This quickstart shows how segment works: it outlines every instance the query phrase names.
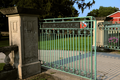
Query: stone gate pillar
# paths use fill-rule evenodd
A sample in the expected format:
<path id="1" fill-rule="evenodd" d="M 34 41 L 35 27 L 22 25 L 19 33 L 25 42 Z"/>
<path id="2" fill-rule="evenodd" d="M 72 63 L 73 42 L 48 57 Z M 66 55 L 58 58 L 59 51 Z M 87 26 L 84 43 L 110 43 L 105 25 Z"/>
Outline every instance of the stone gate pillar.
<path id="1" fill-rule="evenodd" d="M 20 79 L 22 79 L 26 78 L 30 76 L 41 72 L 41 66 L 39 61 L 38 60 L 38 15 L 36 15 L 40 13 L 40 11 L 39 10 L 29 9 L 16 7 L 13 7 L 9 8 L 1 9 L 0 11 L 8 17 L 9 27 L 9 41 L 10 45 L 17 45 L 18 47 L 18 52 L 11 52 L 11 56 L 10 58 L 12 62 L 11 63 L 14 67 L 18 68 L 18 74 Z"/>

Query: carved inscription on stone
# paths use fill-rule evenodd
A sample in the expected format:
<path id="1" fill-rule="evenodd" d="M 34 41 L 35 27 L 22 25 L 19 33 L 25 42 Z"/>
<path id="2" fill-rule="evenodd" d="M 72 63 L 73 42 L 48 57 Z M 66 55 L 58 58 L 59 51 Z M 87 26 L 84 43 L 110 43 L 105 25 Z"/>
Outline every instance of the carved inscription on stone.
<path id="1" fill-rule="evenodd" d="M 42 24 L 42 28 L 79 28 L 80 26 L 80 22 L 68 22 L 66 23 L 44 23 Z"/>
<path id="2" fill-rule="evenodd" d="M 17 20 L 13 20 L 13 22 L 11 19 L 10 24 L 10 33 L 11 37 L 10 40 L 11 38 L 10 44 L 13 45 L 17 45 L 19 40 L 18 35 L 18 29 L 19 25 L 18 27 L 18 21 Z"/>
<path id="3" fill-rule="evenodd" d="M 38 57 L 38 36 L 37 32 L 38 34 L 37 30 L 38 32 L 37 25 L 37 21 L 33 20 L 29 21 L 25 21 L 23 22 L 24 34 L 23 33 L 24 39 L 24 45 L 25 43 L 24 48 L 24 57 L 23 64 L 29 63 L 37 61 Z"/>

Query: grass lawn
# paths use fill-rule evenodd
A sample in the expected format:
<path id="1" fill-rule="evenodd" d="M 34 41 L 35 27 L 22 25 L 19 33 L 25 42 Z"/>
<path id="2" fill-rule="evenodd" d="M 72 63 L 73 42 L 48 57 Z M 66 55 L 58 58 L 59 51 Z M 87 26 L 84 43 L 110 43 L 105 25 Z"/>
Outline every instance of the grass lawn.
<path id="1" fill-rule="evenodd" d="M 4 67 L 5 63 L 0 63 L 0 71 L 3 70 L 3 65 Z"/>
<path id="2" fill-rule="evenodd" d="M 0 47 L 9 46 L 9 37 L 1 37 L 0 43 Z"/>
<path id="3" fill-rule="evenodd" d="M 43 41 L 41 37 L 41 40 L 39 42 L 39 49 L 44 50 L 55 50 L 53 49 L 58 50 L 64 50 L 62 49 L 67 50 L 83 50 L 81 51 L 85 50 L 85 49 L 90 51 L 92 46 L 91 47 L 92 42 L 91 37 L 70 37 L 72 38 L 69 37 L 67 38 L 63 38 L 57 39 L 59 38 L 55 39 L 54 38 L 52 39 L 46 40 L 44 37 Z"/>
<path id="4" fill-rule="evenodd" d="M 68 37 L 70 38 L 58 38 L 60 39 L 56 38 L 55 40 L 53 39 L 46 40 L 44 37 L 43 41 L 41 37 L 41 39 L 38 43 L 39 47 L 39 49 L 44 50 L 55 50 L 53 49 L 58 50 L 64 50 L 62 49 L 67 50 L 85 50 L 85 49 L 90 51 L 92 46 L 90 45 L 92 44 L 91 37 L 73 37 L 75 38 L 71 37 L 72 38 Z M 0 41 L 0 47 L 9 46 L 9 37 L 2 37 Z"/>

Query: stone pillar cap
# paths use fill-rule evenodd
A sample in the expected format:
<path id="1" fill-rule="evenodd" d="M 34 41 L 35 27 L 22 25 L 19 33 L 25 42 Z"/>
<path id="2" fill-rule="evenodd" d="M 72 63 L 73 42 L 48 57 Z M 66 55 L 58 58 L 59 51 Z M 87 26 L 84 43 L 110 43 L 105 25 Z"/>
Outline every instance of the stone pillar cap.
<path id="1" fill-rule="evenodd" d="M 5 15 L 18 14 L 27 14 L 38 15 L 43 14 L 40 12 L 43 12 L 37 9 L 31 9 L 27 8 L 15 7 L 8 7 L 10 8 L 6 8 L 0 9 L 0 12 Z"/>

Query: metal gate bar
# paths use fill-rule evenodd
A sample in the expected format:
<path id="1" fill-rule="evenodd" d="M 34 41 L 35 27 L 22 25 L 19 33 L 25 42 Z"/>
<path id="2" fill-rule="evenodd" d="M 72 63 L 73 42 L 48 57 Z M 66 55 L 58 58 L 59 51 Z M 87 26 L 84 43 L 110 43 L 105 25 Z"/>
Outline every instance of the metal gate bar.
<path id="1" fill-rule="evenodd" d="M 52 68 L 75 75 L 92 80 L 92 79 L 96 80 L 96 43 L 95 41 L 94 52 L 92 51 L 93 37 L 93 32 L 94 30 L 95 40 L 96 42 L 96 20 L 93 20 L 93 17 L 89 16 L 87 17 L 78 17 L 62 18 L 44 19 L 40 23 L 40 41 L 39 39 L 40 58 L 42 66 L 50 68 Z M 87 25 L 83 28 L 80 28 L 81 26 L 81 22 L 83 27 L 85 25 Z M 93 62 L 93 58 L 94 56 L 94 60 Z M 95 23 L 95 25 L 92 24 Z"/>

